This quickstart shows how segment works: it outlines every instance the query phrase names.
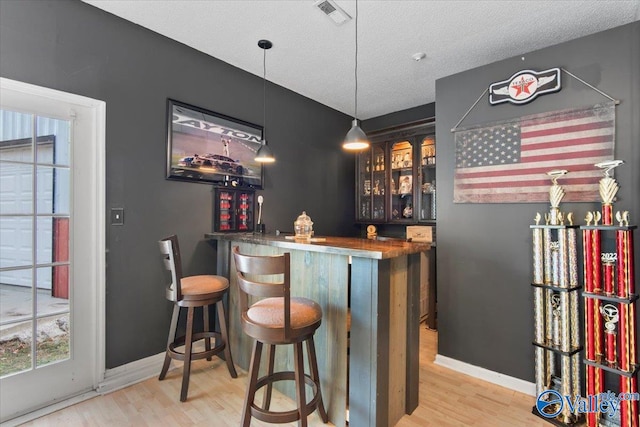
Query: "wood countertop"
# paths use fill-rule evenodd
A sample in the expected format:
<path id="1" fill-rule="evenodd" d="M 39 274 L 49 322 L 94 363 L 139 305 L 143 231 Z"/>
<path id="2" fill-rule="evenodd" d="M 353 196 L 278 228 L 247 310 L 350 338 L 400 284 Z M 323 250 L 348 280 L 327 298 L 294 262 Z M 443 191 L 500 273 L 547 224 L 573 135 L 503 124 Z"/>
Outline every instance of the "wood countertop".
<path id="1" fill-rule="evenodd" d="M 289 249 L 328 253 L 374 259 L 385 259 L 427 251 L 431 247 L 430 243 L 407 242 L 402 240 L 372 240 L 364 238 L 317 236 L 327 240 L 322 241 L 304 242 L 288 239 L 282 236 L 256 234 L 252 233 L 207 233 L 204 238 L 216 240 L 234 241 L 258 244 L 279 247 Z"/>

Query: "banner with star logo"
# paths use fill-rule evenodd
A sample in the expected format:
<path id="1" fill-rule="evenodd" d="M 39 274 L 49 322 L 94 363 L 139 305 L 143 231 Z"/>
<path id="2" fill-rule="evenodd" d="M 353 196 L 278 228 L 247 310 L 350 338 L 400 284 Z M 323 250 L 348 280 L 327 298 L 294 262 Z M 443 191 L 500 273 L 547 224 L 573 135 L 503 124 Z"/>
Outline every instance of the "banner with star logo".
<path id="1" fill-rule="evenodd" d="M 599 202 L 598 183 L 603 174 L 593 164 L 614 159 L 615 123 L 615 104 L 610 102 L 579 109 L 557 111 L 501 122 L 461 129 L 455 133 L 456 163 L 454 177 L 454 203 L 507 203 L 548 202 L 550 181 L 545 172 L 555 169 L 565 169 L 570 172 L 563 177 L 561 183 L 566 193 L 564 201 L 573 202 Z"/>
<path id="2" fill-rule="evenodd" d="M 528 70 L 523 70 L 516 73 L 509 79 L 491 84 L 489 87 L 489 103 L 493 105 L 505 102 L 510 102 L 514 104 L 522 104 L 530 102 L 538 96 L 547 93 L 558 92 L 561 88 L 561 75 L 559 67 L 539 72 Z"/>

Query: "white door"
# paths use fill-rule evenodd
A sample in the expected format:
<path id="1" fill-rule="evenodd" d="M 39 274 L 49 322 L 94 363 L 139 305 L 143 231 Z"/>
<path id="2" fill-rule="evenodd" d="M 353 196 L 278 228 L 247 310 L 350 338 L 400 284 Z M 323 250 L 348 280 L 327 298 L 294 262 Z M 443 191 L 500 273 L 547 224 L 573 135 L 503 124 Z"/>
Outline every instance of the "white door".
<path id="1" fill-rule="evenodd" d="M 104 334 L 102 330 L 104 274 L 104 102 L 4 79 L 0 79 L 0 422 L 96 388 L 104 371 Z"/>

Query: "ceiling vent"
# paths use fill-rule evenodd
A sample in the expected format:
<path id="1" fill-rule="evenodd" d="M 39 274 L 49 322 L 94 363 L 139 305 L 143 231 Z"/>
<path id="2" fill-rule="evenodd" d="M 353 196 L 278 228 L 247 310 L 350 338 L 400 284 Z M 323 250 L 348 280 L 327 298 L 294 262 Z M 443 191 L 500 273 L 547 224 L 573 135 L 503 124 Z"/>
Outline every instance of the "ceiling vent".
<path id="1" fill-rule="evenodd" d="M 325 14 L 337 25 L 340 25 L 350 20 L 352 18 L 332 0 L 319 0 L 314 3 L 314 6 L 321 10 Z"/>

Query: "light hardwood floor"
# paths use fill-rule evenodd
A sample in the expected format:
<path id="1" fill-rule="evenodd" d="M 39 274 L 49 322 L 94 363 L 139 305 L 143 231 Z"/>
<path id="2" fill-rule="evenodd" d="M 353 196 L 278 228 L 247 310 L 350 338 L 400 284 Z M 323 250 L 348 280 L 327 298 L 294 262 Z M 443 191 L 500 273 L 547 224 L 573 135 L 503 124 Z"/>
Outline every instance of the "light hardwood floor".
<path id="1" fill-rule="evenodd" d="M 106 395 L 91 399 L 30 422 L 25 426 L 183 426 L 238 426 L 240 417 L 247 377 L 246 373 L 240 371 L 238 379 L 231 379 L 224 362 L 216 357 L 211 363 L 204 360 L 193 362 L 188 400 L 185 404 L 179 401 L 181 369 L 170 371 L 165 380 L 161 382 L 154 378 Z M 405 415 L 396 427 L 456 427 L 460 426 L 503 427 L 549 426 L 546 422 L 531 414 L 535 398 L 458 373 L 434 364 L 437 345 L 437 333 L 421 327 L 420 382 L 420 405 L 412 415 Z M 272 407 L 291 409 L 293 402 L 285 397 L 278 395 Z M 315 412 L 309 419 L 310 426 L 324 426 Z M 272 425 L 253 420 L 252 426 L 263 426 Z"/>

